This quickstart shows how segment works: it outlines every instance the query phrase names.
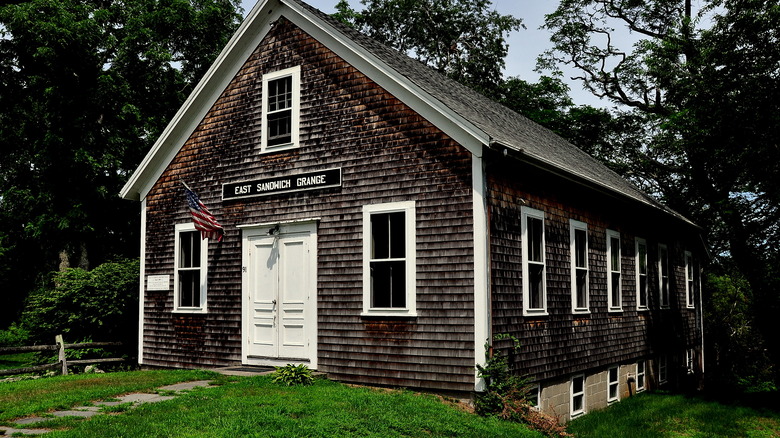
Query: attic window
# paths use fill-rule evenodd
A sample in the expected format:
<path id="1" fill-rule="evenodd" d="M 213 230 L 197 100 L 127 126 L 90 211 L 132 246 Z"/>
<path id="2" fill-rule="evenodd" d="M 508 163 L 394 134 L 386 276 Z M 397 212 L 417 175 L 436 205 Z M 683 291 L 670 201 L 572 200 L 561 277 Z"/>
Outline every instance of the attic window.
<path id="1" fill-rule="evenodd" d="M 300 87 L 300 66 L 266 74 L 263 78 L 263 91 L 262 114 L 263 118 L 261 147 L 263 152 L 268 152 L 298 147 L 298 138 Z"/>

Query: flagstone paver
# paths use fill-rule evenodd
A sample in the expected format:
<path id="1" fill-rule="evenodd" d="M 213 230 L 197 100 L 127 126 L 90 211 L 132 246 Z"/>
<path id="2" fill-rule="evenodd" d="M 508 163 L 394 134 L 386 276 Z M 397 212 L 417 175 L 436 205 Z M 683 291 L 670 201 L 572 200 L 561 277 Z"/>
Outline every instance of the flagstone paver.
<path id="1" fill-rule="evenodd" d="M 161 402 L 172 399 L 181 394 L 199 387 L 208 387 L 212 381 L 204 380 L 184 382 L 157 388 L 157 390 L 166 394 L 152 393 L 131 393 L 118 397 L 119 401 L 106 402 L 102 401 L 95 402 L 93 406 L 80 406 L 65 410 L 52 412 L 48 418 L 36 416 L 17 419 L 12 422 L 17 426 L 31 426 L 52 418 L 73 417 L 89 418 L 96 415 L 101 414 L 100 409 L 105 406 L 115 406 L 126 403 L 132 403 L 133 407 L 141 404 Z M 14 434 L 41 435 L 51 431 L 47 429 L 29 428 L 0 426 L 0 435 L 9 436 Z"/>

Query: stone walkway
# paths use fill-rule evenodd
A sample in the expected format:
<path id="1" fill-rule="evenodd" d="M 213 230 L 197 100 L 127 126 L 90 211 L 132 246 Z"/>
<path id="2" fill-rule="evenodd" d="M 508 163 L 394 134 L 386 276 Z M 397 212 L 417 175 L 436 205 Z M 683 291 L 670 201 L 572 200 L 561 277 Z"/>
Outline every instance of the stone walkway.
<path id="1" fill-rule="evenodd" d="M 30 417 L 14 420 L 15 427 L 0 426 L 0 435 L 10 436 L 16 433 L 28 435 L 41 435 L 50 431 L 49 429 L 35 428 L 35 424 L 55 418 L 66 417 L 79 417 L 88 418 L 100 414 L 101 407 L 115 406 L 132 402 L 133 407 L 142 404 L 159 402 L 175 398 L 175 396 L 198 387 L 207 387 L 211 382 L 207 380 L 185 382 L 161 387 L 156 389 L 157 393 L 132 393 L 118 397 L 118 401 L 106 402 L 96 402 L 91 406 L 80 406 L 67 410 L 52 412 L 50 417 Z"/>

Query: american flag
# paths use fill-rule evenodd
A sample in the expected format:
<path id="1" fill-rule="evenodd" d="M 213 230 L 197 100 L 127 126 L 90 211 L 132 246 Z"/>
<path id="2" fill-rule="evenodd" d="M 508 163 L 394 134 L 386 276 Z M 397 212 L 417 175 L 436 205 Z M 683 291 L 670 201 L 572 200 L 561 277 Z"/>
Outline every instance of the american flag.
<path id="1" fill-rule="evenodd" d="M 220 243 L 224 234 L 224 229 L 217 221 L 198 197 L 187 185 L 183 183 L 186 194 L 187 200 L 190 210 L 195 228 L 201 232 L 202 239 L 215 239 Z"/>

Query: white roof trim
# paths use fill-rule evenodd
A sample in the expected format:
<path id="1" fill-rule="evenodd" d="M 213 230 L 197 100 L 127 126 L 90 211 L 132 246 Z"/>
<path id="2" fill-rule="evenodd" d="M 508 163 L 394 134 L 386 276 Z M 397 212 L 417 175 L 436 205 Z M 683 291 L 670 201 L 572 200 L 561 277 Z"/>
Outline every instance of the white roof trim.
<path id="1" fill-rule="evenodd" d="M 126 199 L 137 200 L 144 199 L 153 186 L 190 136 L 271 28 L 271 24 L 283 15 L 310 35 L 428 120 L 475 155 L 481 156 L 481 146 L 490 144 L 490 138 L 486 133 L 411 82 L 373 55 L 295 2 L 287 0 L 261 0 L 252 10 L 162 133 L 120 192 L 120 196 Z"/>

